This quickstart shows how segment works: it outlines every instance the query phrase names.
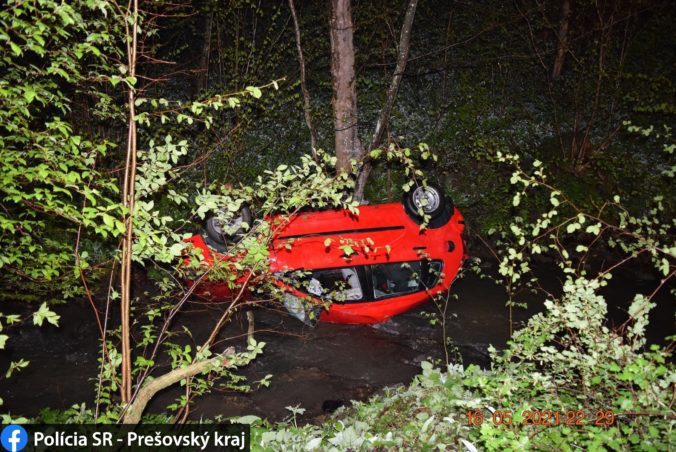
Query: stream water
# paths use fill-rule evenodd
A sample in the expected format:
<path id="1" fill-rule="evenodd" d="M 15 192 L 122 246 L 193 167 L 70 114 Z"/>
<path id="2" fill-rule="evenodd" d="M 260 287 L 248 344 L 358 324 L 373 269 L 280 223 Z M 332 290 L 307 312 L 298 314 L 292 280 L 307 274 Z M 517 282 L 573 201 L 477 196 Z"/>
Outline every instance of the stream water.
<path id="1" fill-rule="evenodd" d="M 300 421 L 320 421 L 332 411 L 352 400 L 365 400 L 386 386 L 408 384 L 419 371 L 422 360 L 444 360 L 441 327 L 431 325 L 425 314 L 437 311 L 433 303 L 426 303 L 421 307 L 377 326 L 338 325 L 321 323 L 313 329 L 277 310 L 259 308 L 254 311 L 256 340 L 266 342 L 265 353 L 241 371 L 255 390 L 246 394 L 219 387 L 197 400 L 190 413 L 191 418 L 253 414 L 275 421 L 289 416 L 288 406 L 299 406 L 306 409 Z M 0 370 L 4 373 L 10 361 L 22 358 L 32 361 L 30 366 L 11 378 L 0 380 L 0 395 L 5 401 L 0 411 L 25 416 L 35 415 L 42 407 L 65 408 L 79 402 L 93 403 L 97 371 L 98 331 L 88 304 L 82 300 L 54 308 L 61 316 L 60 326 L 23 327 L 9 340 L 7 350 L 0 352 Z M 487 346 L 504 347 L 510 333 L 510 312 L 505 306 L 505 292 L 490 281 L 469 273 L 452 287 L 457 299 L 449 299 L 447 314 L 447 332 L 452 341 L 450 352 L 452 359 L 459 352 L 464 362 L 488 366 Z M 635 293 L 650 293 L 658 282 L 636 280 L 634 272 L 626 271 L 623 277 L 615 278 L 606 292 L 613 303 L 609 308 L 610 322 L 617 324 L 624 319 L 629 298 Z M 191 329 L 195 343 L 204 339 L 223 306 L 193 303 L 177 322 Z M 674 302 L 664 288 L 657 296 L 658 307 L 651 314 L 650 340 L 659 342 L 674 332 Z M 243 313 L 237 315 L 221 336 L 220 346 L 245 347 L 247 320 Z M 532 296 L 527 309 L 513 309 L 512 320 L 516 327 L 542 308 L 543 297 Z M 158 395 L 149 406 L 150 411 L 161 412 L 182 393 L 174 387 Z M 273 375 L 270 386 L 258 388 L 256 382 L 269 374 Z M 556 286 L 556 271 L 543 273 Z"/>

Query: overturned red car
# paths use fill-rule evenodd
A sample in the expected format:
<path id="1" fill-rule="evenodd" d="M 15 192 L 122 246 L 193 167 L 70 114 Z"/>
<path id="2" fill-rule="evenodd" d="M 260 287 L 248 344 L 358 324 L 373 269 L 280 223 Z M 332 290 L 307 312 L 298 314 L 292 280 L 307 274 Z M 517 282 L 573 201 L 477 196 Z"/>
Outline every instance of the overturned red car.
<path id="1" fill-rule="evenodd" d="M 318 320 L 337 323 L 367 324 L 384 322 L 393 316 L 409 310 L 439 293 L 449 289 L 465 257 L 463 239 L 464 221 L 460 212 L 438 187 L 421 185 L 412 189 L 403 202 L 360 206 L 358 216 L 345 209 L 300 213 L 268 220 L 279 225 L 275 230 L 269 251 L 269 267 L 276 279 L 275 284 L 284 290 L 283 302 L 290 313 L 306 323 L 313 324 Z M 204 233 L 193 236 L 189 241 L 201 250 L 206 264 L 211 265 L 216 261 L 232 261 L 233 257 L 221 254 L 228 239 L 218 219 L 212 216 L 207 222 Z M 234 296 L 227 284 L 207 281 L 200 284 L 196 291 L 201 296 L 216 300 L 225 300 Z M 245 208 L 234 221 L 251 224 L 251 213 Z M 419 228 L 424 219 L 428 220 L 427 228 Z"/>

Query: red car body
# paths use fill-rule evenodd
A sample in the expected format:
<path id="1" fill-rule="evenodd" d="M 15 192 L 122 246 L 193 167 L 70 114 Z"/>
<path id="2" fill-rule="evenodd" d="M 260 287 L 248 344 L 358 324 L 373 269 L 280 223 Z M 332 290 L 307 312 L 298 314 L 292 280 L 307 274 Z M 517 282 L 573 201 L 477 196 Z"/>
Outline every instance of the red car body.
<path id="1" fill-rule="evenodd" d="M 361 296 L 356 300 L 333 301 L 328 310 L 322 309 L 319 321 L 339 323 L 360 324 L 380 323 L 393 316 L 409 310 L 439 293 L 449 289 L 465 257 L 463 239 L 464 219 L 454 206 L 449 220 L 440 226 L 423 229 L 407 213 L 401 203 L 360 206 L 358 217 L 347 210 L 333 210 L 296 214 L 286 217 L 273 217 L 268 221 L 281 223 L 274 233 L 269 256 L 270 272 L 280 275 L 296 270 L 304 270 L 317 278 L 314 290 L 303 290 L 279 278 L 276 283 L 292 296 L 320 305 L 327 299 L 319 296 L 322 290 L 320 280 L 340 274 L 358 274 Z M 206 281 L 197 288 L 198 295 L 215 300 L 230 300 L 234 295 L 226 284 Z M 215 260 L 233 260 L 209 247 L 201 235 L 196 235 L 188 240 L 201 249 L 206 263 L 212 265 Z M 345 245 L 349 245 L 353 252 L 346 256 Z M 414 279 L 421 280 L 427 278 L 428 285 Z"/>

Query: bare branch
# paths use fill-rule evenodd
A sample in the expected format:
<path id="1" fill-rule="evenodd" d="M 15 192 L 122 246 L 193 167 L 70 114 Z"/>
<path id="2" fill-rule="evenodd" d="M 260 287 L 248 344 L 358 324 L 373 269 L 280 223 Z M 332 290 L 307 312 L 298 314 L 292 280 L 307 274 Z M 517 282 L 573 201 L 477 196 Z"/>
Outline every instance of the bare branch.
<path id="1" fill-rule="evenodd" d="M 139 392 L 133 403 L 131 403 L 122 419 L 122 424 L 139 424 L 142 414 L 149 402 L 154 396 L 158 392 L 180 381 L 211 370 L 215 370 L 224 367 L 228 367 L 230 364 L 228 357 L 234 354 L 234 348 L 230 347 L 224 351 L 224 353 L 213 358 L 195 362 L 185 367 L 181 367 L 173 370 L 153 380 L 144 386 Z"/>
<path id="2" fill-rule="evenodd" d="M 382 138 L 383 131 L 387 125 L 389 118 L 407 63 L 409 54 L 411 31 L 418 0 L 411 0 L 408 6 L 401 31 L 398 49 L 398 58 L 396 67 L 388 90 L 385 104 L 381 110 L 371 142 L 368 148 L 369 151 L 380 145 Z"/>
<path id="3" fill-rule="evenodd" d="M 127 94 L 128 114 L 128 128 L 127 149 L 123 185 L 123 204 L 126 210 L 124 219 L 125 227 L 121 257 L 120 286 L 121 342 L 121 374 L 122 378 L 120 389 L 122 402 L 127 403 L 131 400 L 132 392 L 132 375 L 130 332 L 131 275 L 133 234 L 133 219 L 135 192 L 135 183 L 137 159 L 137 145 L 135 103 L 135 89 L 129 85 Z M 137 50 L 138 46 L 138 23 L 139 17 L 138 0 L 130 0 L 124 16 L 127 41 L 127 53 L 129 73 L 131 77 L 136 77 Z M 132 27 L 129 27 L 128 17 L 133 17 Z"/>
<path id="4" fill-rule="evenodd" d="M 569 37 L 568 32 L 571 13 L 571 9 L 570 0 L 562 0 L 561 11 L 562 17 L 557 35 L 559 43 L 555 60 L 551 75 L 551 79 L 557 79 L 561 74 L 565 60 L 566 55 L 569 49 Z"/>
<path id="5" fill-rule="evenodd" d="M 317 140 L 316 131 L 312 123 L 310 98 L 306 82 L 305 64 L 301 42 L 301 37 L 298 18 L 293 0 L 288 0 L 289 5 L 294 24 L 294 28 L 300 69 L 300 84 L 304 102 L 304 115 L 307 126 L 310 132 L 311 148 L 313 158 L 317 159 L 316 151 L 317 145 Z"/>
<path id="6" fill-rule="evenodd" d="M 397 64 L 389 87 L 384 105 L 380 112 L 372 139 L 366 151 L 367 155 L 374 148 L 378 147 L 381 143 L 384 130 L 387 126 L 391 112 L 408 60 L 410 45 L 411 32 L 418 0 L 410 0 L 406 12 L 400 35 Z M 355 198 L 359 200 L 363 199 L 365 184 L 371 169 L 370 163 L 365 161 L 360 172 L 355 189 Z"/>

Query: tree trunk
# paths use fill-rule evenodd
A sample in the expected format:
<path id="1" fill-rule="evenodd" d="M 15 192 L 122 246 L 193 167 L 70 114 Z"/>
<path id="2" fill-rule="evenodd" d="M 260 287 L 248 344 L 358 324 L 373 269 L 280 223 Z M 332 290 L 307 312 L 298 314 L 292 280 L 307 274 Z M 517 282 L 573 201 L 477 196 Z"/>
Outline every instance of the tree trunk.
<path id="1" fill-rule="evenodd" d="M 554 80 L 558 78 L 561 74 L 569 48 L 569 28 L 571 9 L 570 0 L 562 0 L 561 7 L 561 20 L 557 36 L 558 38 L 558 48 L 552 71 L 551 78 Z"/>
<path id="2" fill-rule="evenodd" d="M 358 114 L 355 69 L 354 71 L 355 56 L 353 42 L 353 24 L 351 14 L 351 0 L 331 0 L 330 32 L 331 52 L 331 66 L 333 97 L 332 103 L 333 107 L 335 134 L 335 149 L 337 160 L 336 166 L 338 171 L 350 171 L 352 159 L 359 160 L 363 157 L 363 148 L 358 135 Z"/>
<path id="3" fill-rule="evenodd" d="M 212 28 L 213 24 L 213 11 L 208 11 L 203 18 L 202 29 L 204 30 L 202 47 L 192 86 L 192 97 L 195 98 L 206 89 L 208 85 L 209 63 L 210 57 Z"/>

